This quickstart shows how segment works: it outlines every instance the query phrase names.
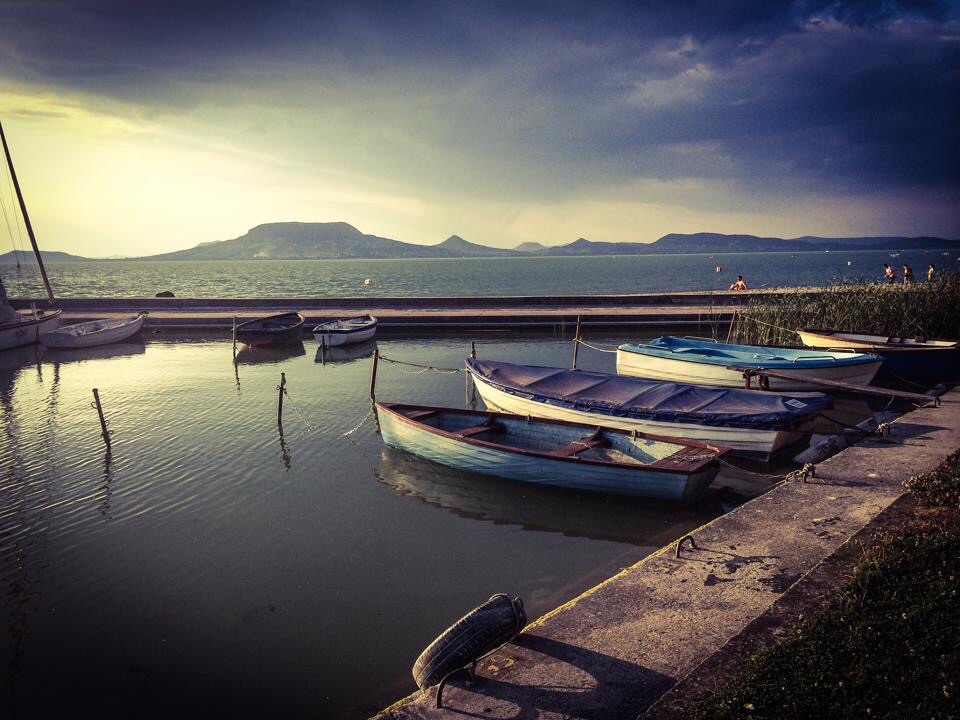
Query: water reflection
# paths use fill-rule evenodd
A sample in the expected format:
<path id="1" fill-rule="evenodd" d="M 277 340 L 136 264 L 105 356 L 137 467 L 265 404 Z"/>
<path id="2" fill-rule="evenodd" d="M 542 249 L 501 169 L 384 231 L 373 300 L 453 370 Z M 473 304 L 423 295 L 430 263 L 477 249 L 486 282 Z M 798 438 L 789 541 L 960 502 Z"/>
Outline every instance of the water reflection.
<path id="1" fill-rule="evenodd" d="M 515 482 L 453 470 L 393 448 L 384 447 L 381 454 L 379 480 L 401 494 L 450 511 L 460 516 L 497 524 L 519 525 L 528 530 L 561 533 L 566 536 L 618 541 L 644 546 L 660 546 L 677 538 L 678 524 L 696 527 L 721 514 L 722 508 L 716 499 L 708 499 L 696 506 L 684 507 L 669 502 L 577 492 Z"/>
<path id="2" fill-rule="evenodd" d="M 303 342 L 299 341 L 291 344 L 255 346 L 243 345 L 234 358 L 236 364 L 274 364 L 305 355 L 306 351 Z"/>
<path id="3" fill-rule="evenodd" d="M 134 339 L 123 342 L 85 348 L 67 349 L 49 349 L 44 356 L 44 361 L 59 364 L 116 358 L 127 356 L 132 356 L 144 354 L 146 350 L 146 346 L 143 340 Z"/>
<path id="4" fill-rule="evenodd" d="M 322 344 L 318 346 L 315 357 L 315 362 L 320 364 L 335 363 L 347 363 L 357 360 L 370 358 L 373 352 L 377 347 L 377 340 L 369 340 L 365 342 L 334 347 L 327 347 Z"/>

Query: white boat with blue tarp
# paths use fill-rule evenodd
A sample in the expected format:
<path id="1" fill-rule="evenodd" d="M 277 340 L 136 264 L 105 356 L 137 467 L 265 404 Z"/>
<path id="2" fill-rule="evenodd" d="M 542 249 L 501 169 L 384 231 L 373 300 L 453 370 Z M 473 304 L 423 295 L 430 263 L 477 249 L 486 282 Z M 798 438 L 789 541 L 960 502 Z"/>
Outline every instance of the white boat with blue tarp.
<path id="1" fill-rule="evenodd" d="M 817 379 L 859 385 L 869 385 L 884 361 L 876 354 L 731 344 L 704 339 L 664 336 L 645 343 L 629 343 L 619 346 L 617 353 L 617 374 L 713 386 L 740 387 L 744 385 L 744 370 L 787 371 L 792 377 L 768 377 L 769 390 L 815 390 Z"/>
<path id="2" fill-rule="evenodd" d="M 376 403 L 380 431 L 386 444 L 457 470 L 553 487 L 676 500 L 694 500 L 702 495 L 719 470 L 718 460 L 728 449 L 691 441 L 576 423 L 495 412 L 391 403 Z"/>
<path id="3" fill-rule="evenodd" d="M 768 457 L 779 449 L 799 439 L 821 410 L 831 408 L 832 400 L 822 393 L 782 394 L 700 386 L 577 370 L 514 364 L 468 358 L 466 364 L 479 394 L 488 408 L 505 412 L 579 422 L 682 438 L 732 449 L 742 455 Z"/>

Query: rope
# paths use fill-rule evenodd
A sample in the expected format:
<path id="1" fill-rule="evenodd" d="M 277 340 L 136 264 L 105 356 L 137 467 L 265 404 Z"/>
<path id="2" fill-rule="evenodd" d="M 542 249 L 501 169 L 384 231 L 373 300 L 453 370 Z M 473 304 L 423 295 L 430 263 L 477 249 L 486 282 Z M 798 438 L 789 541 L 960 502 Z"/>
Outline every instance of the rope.
<path id="1" fill-rule="evenodd" d="M 582 340 L 576 337 L 575 342 L 594 350 L 601 352 L 613 353 L 617 352 L 617 348 L 609 349 L 594 345 L 593 345 Z"/>
<path id="2" fill-rule="evenodd" d="M 378 356 L 380 360 L 393 364 L 417 368 L 421 368 L 421 372 L 407 372 L 407 374 L 421 374 L 430 371 L 446 374 L 460 373 L 464 370 L 460 368 L 445 368 L 419 364 L 396 360 L 387 357 L 382 354 Z"/>
<path id="3" fill-rule="evenodd" d="M 759 324 L 767 326 L 772 328 L 790 333 L 794 333 L 797 332 L 793 329 L 788 328 L 771 323 L 759 320 L 741 313 L 738 317 L 746 319 Z"/>

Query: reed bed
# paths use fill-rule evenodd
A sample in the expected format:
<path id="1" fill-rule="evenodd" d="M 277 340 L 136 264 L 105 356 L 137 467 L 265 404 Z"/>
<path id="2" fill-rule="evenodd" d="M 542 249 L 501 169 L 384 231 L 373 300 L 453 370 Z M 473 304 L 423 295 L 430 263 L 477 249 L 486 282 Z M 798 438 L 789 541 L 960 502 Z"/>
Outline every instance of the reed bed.
<path id="1" fill-rule="evenodd" d="M 960 338 L 960 271 L 943 275 L 939 280 L 905 286 L 876 283 L 840 284 L 829 286 L 815 293 L 800 288 L 776 297 L 755 296 L 736 317 L 730 332 L 730 341 L 746 344 L 775 345 L 799 345 L 799 340 L 794 330 L 801 328 L 818 328 L 902 337 Z"/>

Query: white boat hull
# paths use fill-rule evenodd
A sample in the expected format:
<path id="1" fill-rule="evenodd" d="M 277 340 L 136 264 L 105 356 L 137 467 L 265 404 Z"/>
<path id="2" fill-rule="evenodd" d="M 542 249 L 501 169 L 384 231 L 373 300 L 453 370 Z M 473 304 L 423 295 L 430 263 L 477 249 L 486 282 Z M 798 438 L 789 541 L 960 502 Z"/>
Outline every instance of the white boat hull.
<path id="1" fill-rule="evenodd" d="M 676 437 L 734 449 L 738 454 L 766 458 L 781 448 L 799 439 L 803 434 L 799 432 L 716 426 L 688 423 L 655 421 L 637 418 L 620 417 L 567 408 L 505 392 L 487 383 L 483 379 L 472 375 L 475 386 L 487 408 L 497 411 L 583 423 L 592 423 L 610 427 Z"/>
<path id="2" fill-rule="evenodd" d="M 327 347 L 335 347 L 350 344 L 365 342 L 372 339 L 375 335 L 376 331 L 376 326 L 371 327 L 347 333 L 313 333 L 316 340 Z"/>
<path id="3" fill-rule="evenodd" d="M 412 423 L 403 421 L 389 412 L 380 412 L 378 416 L 381 433 L 386 444 L 457 470 L 547 486 L 596 492 L 633 495 L 670 500 L 692 499 L 702 494 L 716 475 L 715 466 L 691 474 L 657 471 L 580 463 L 521 454 L 502 448 L 472 444 L 432 433 Z"/>
<path id="4" fill-rule="evenodd" d="M 616 370 L 619 375 L 630 376 L 701 385 L 743 388 L 744 384 L 743 374 L 739 371 L 729 369 L 723 365 L 712 364 L 658 357 L 618 349 L 617 354 Z M 882 364 L 882 360 L 878 359 L 873 362 L 831 367 L 805 368 L 799 362 L 790 368 L 790 373 L 810 378 L 810 382 L 769 377 L 769 389 L 775 391 L 803 391 L 825 386 L 815 383 L 820 379 L 838 382 L 867 385 L 871 382 Z"/>
<path id="5" fill-rule="evenodd" d="M 22 320 L 18 322 L 0 324 L 0 350 L 8 349 L 36 343 L 41 334 L 53 330 L 59 326 L 61 310 L 54 310 L 36 318 L 31 314 L 20 313 Z"/>
<path id="6" fill-rule="evenodd" d="M 111 320 L 101 320 L 85 322 L 61 327 L 57 330 L 40 334 L 39 341 L 48 348 L 83 348 L 109 344 L 125 340 L 140 331 L 145 315 L 139 315 Z"/>
<path id="7" fill-rule="evenodd" d="M 925 349 L 956 348 L 960 343 L 946 340 L 918 340 L 914 338 L 902 338 L 852 333 L 834 333 L 828 334 L 797 330 L 798 335 L 805 346 L 815 348 L 846 348 L 864 351 L 873 349 L 908 348 Z"/>

